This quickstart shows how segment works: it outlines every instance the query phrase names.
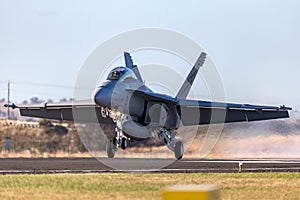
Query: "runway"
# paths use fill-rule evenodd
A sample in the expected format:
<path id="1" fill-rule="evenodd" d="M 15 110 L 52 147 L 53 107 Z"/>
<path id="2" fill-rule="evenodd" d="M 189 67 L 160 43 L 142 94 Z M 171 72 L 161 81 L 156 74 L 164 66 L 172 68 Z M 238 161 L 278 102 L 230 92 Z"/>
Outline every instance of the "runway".
<path id="1" fill-rule="evenodd" d="M 101 158 L 101 162 L 94 158 L 0 158 L 0 174 L 24 174 L 71 173 L 104 173 L 108 172 L 115 173 L 121 172 L 138 173 L 143 173 L 147 172 L 156 173 L 180 173 L 213 172 L 239 172 L 239 165 L 242 164 L 242 172 L 300 172 L 300 160 L 224 160 L 192 159 L 184 159 L 180 161 L 176 161 L 171 159 L 154 159 L 132 158 L 133 159 L 125 158 L 117 158 L 113 159 Z M 160 169 L 156 168 L 157 164 L 163 163 L 163 162 L 172 163 Z M 120 166 L 127 166 L 124 168 L 116 168 L 108 167 L 117 163 Z M 144 167 L 138 168 L 139 164 L 143 164 Z"/>

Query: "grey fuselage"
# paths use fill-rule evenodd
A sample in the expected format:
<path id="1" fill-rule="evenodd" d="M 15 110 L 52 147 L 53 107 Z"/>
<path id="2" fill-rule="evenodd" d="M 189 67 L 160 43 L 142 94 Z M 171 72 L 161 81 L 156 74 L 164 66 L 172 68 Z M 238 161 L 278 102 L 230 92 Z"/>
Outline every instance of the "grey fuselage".
<path id="1" fill-rule="evenodd" d="M 164 102 L 159 100 L 159 98 L 149 98 L 149 95 L 143 95 L 144 93 L 158 95 L 162 94 L 155 93 L 142 82 L 137 79 L 134 74 L 130 69 L 123 67 L 117 67 L 111 71 L 106 81 L 96 90 L 94 100 L 96 104 L 104 108 L 107 108 L 130 116 L 130 120 L 138 124 L 138 126 L 141 126 L 149 128 L 164 128 L 168 130 L 173 130 L 178 128 L 180 123 L 180 119 L 177 107 L 175 102 L 171 103 L 167 101 Z M 116 72 L 120 74 L 113 76 L 112 74 L 116 73 Z M 164 95 L 165 98 L 168 95 Z M 169 96 L 168 96 L 170 98 L 174 98 Z"/>

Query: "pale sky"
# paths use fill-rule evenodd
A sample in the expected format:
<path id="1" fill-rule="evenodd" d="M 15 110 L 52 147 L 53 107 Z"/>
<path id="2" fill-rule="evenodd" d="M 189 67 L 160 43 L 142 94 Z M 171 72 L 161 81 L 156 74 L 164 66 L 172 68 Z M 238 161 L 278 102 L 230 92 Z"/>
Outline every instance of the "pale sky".
<path id="1" fill-rule="evenodd" d="M 223 80 L 227 101 L 243 103 L 279 105 L 283 104 L 300 109 L 300 60 L 299 56 L 300 48 L 300 3 L 296 0 L 281 1 L 277 0 L 263 1 L 254 0 L 248 1 L 177 1 L 141 1 L 135 0 L 115 1 L 9 1 L 0 0 L 0 67 L 1 71 L 0 84 L 0 98 L 6 97 L 6 85 L 8 80 L 12 80 L 12 100 L 19 101 L 35 96 L 45 99 L 50 99 L 58 100 L 63 97 L 73 97 L 73 86 L 81 66 L 90 53 L 99 45 L 110 38 L 123 32 L 141 28 L 152 27 L 173 30 L 185 35 L 201 45 L 207 52 L 214 62 Z"/>

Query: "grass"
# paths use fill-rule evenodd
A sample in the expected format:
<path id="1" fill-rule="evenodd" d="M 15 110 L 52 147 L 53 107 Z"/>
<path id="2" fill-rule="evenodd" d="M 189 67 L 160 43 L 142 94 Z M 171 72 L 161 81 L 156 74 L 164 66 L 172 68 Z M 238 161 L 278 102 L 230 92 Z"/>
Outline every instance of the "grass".
<path id="1" fill-rule="evenodd" d="M 300 173 L 241 173 L 237 174 L 231 173 L 205 173 L 183 174 L 153 174 L 131 173 L 105 173 L 101 174 L 64 174 L 42 175 L 6 175 L 0 176 L 0 200 L 9 199 L 107 199 L 161 199 L 161 192 L 164 187 L 176 184 L 216 184 L 221 187 L 221 193 L 222 199 L 296 199 L 300 198 Z"/>

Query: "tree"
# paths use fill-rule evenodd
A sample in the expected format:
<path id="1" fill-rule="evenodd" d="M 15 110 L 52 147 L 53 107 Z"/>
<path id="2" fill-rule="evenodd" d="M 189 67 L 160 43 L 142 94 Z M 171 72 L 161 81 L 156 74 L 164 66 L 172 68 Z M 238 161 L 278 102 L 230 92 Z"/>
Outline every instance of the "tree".
<path id="1" fill-rule="evenodd" d="M 30 99 L 30 103 L 33 104 L 40 104 L 45 101 L 41 100 L 37 97 L 31 97 Z"/>
<path id="2" fill-rule="evenodd" d="M 65 98 L 62 98 L 61 97 L 60 102 L 66 102 L 69 101 Z"/>

